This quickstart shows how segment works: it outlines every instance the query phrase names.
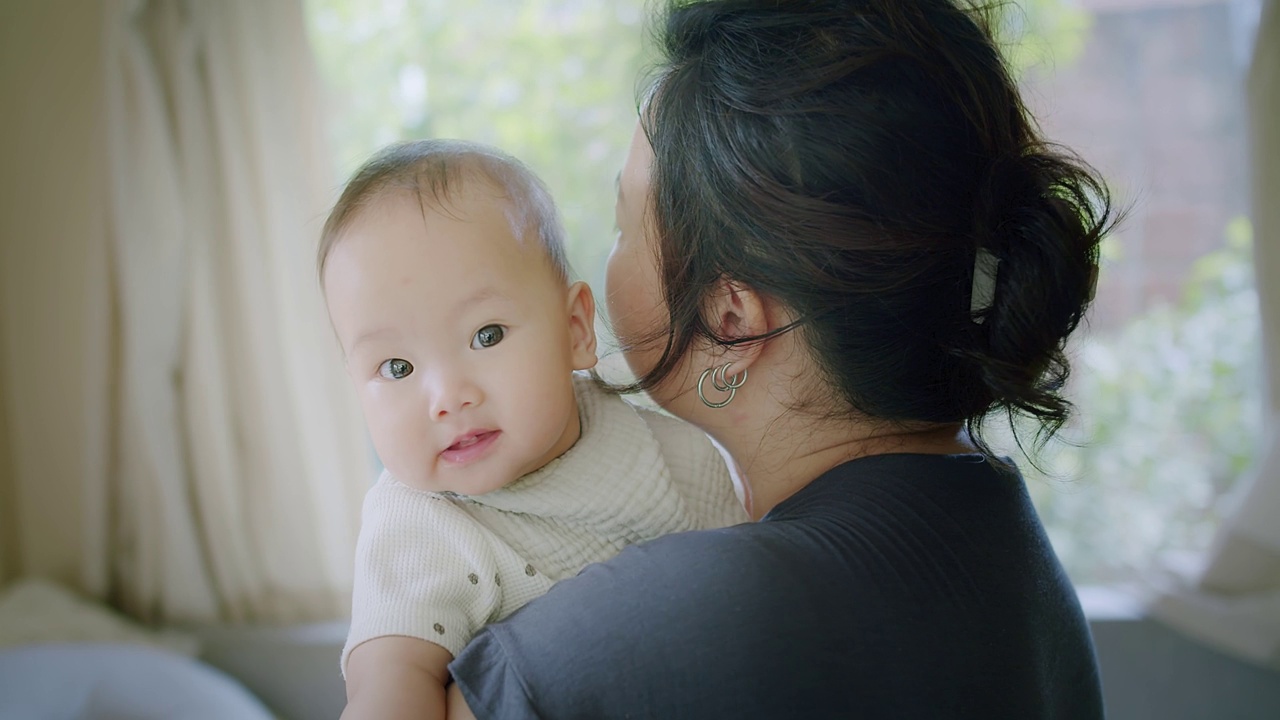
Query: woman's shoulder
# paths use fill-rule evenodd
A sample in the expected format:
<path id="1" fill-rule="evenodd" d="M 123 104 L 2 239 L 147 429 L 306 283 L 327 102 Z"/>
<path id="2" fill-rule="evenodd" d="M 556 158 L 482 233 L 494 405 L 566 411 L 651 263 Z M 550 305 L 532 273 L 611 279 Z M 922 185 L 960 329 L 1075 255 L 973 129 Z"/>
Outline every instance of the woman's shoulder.
<path id="1" fill-rule="evenodd" d="M 1011 708 L 1034 707 L 1035 657 L 1059 657 L 1062 670 L 1086 674 L 1093 667 L 1087 632 L 1069 588 L 1047 546 L 1027 552 L 1011 547 L 1039 543 L 1010 531 L 1014 523 L 996 522 L 1000 529 L 985 535 L 967 513 L 927 508 L 986 483 L 1013 482 L 937 461 L 871 462 L 819 479 L 761 522 L 673 535 L 633 547 L 562 582 L 508 621 L 488 627 L 460 657 L 453 671 L 469 700 L 518 704 L 491 705 L 496 716 L 520 716 L 525 709 L 547 717 L 617 717 L 619 708 L 646 708 L 659 717 L 851 716 L 886 699 L 885 712 L 868 716 L 916 717 L 972 692 L 973 717 L 1001 716 L 990 704 L 997 697 Z M 895 481 L 910 487 L 904 495 L 889 491 Z M 920 695 L 920 686 L 933 687 L 936 697 Z M 527 687 L 530 694 L 500 690 Z M 937 484 L 952 484 L 939 496 Z"/>
<path id="2" fill-rule="evenodd" d="M 485 704 L 492 716 L 620 717 L 619 708 L 643 708 L 653 717 L 849 716 L 886 681 L 885 657 L 907 657 L 927 663 L 937 641 L 950 630 L 935 621 L 919 626 L 920 608 L 893 598 L 903 596 L 903 585 L 913 583 L 911 568 L 876 564 L 838 539 L 835 543 L 806 519 L 764 522 L 670 536 L 628 549 L 608 562 L 589 566 L 578 576 L 561 582 L 508 621 L 488 626 L 451 667 L 468 700 Z M 932 677 L 929 667 L 910 670 L 917 679 Z"/>
<path id="3" fill-rule="evenodd" d="M 736 667 L 752 676 L 751 684 L 765 681 L 764 663 L 778 651 L 766 629 L 785 603 L 777 602 L 782 589 L 761 539 L 772 534 L 768 528 L 746 525 L 676 534 L 628 548 L 607 562 L 590 565 L 577 576 L 560 582 L 509 620 L 488 626 L 450 667 L 469 703 L 485 709 L 480 717 L 621 717 L 623 709 L 644 709 L 644 717 L 746 717 L 738 707 L 704 708 L 709 692 L 722 699 L 743 695 L 728 667 Z M 687 683 L 696 676 L 702 685 L 695 688 Z M 697 689 L 698 698 L 686 694 Z"/>
<path id="4" fill-rule="evenodd" d="M 736 631 L 723 622 L 763 623 L 798 606 L 814 607 L 815 600 L 825 604 L 833 593 L 845 596 L 839 602 L 856 601 L 857 589 L 872 587 L 844 552 L 833 553 L 806 520 L 791 522 L 750 522 L 723 528 L 676 533 L 627 548 L 610 560 L 586 566 L 577 576 L 563 580 L 522 612 L 521 622 L 509 629 L 537 644 L 571 636 L 586 645 L 609 638 L 610 647 L 626 647 L 645 638 L 663 637 L 678 645 L 701 638 L 723 645 Z M 662 655 L 664 642 L 645 644 L 648 648 Z"/>
<path id="5" fill-rule="evenodd" d="M 988 612 L 994 599 L 1023 597 L 1036 586 L 1059 584 L 1066 594 L 1070 589 L 1019 477 L 976 457 L 898 456 L 853 462 L 821 477 L 779 505 L 762 520 L 711 530 L 675 534 L 630 547 L 606 563 L 590 566 L 557 591 L 577 596 L 565 606 L 599 602 L 640 614 L 652 603 L 661 603 L 666 612 L 700 618 L 716 608 L 757 616 L 788 612 L 794 605 L 825 609 L 830 619 L 852 626 L 878 614 L 878 621 L 934 605 L 944 597 L 950 613 L 980 616 Z M 840 607 L 859 606 L 866 612 L 848 616 Z"/>

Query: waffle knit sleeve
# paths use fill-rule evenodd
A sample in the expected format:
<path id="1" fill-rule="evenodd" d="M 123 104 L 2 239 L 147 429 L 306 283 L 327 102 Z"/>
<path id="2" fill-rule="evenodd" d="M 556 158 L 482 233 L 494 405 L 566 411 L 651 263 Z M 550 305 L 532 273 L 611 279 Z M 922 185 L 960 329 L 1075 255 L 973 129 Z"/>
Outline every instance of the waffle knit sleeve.
<path id="1" fill-rule="evenodd" d="M 434 642 L 456 656 L 482 625 L 495 620 L 501 606 L 502 593 L 493 541 L 486 530 L 448 498 L 407 488 L 385 474 L 366 495 L 356 550 L 351 626 L 340 662 L 344 675 L 351 650 L 363 642 L 383 636 L 406 636 Z"/>

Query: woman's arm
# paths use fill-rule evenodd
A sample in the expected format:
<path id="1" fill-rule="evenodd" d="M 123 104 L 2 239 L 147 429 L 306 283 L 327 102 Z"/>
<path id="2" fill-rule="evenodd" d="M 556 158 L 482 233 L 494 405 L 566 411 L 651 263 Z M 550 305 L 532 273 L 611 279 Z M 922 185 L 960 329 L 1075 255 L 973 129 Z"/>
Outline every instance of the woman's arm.
<path id="1" fill-rule="evenodd" d="M 367 641 L 353 649 L 348 660 L 346 675 L 348 703 L 341 720 L 394 720 L 400 718 L 442 720 L 446 718 L 446 685 L 449 679 L 447 667 L 453 656 L 441 646 L 421 639 L 396 636 L 386 636 Z"/>
<path id="2" fill-rule="evenodd" d="M 757 576 L 759 563 L 739 563 L 737 553 L 722 539 L 737 528 L 673 534 L 642 545 L 630 546 L 612 560 L 587 566 L 579 575 L 561 581 L 507 619 L 484 627 L 449 666 L 456 687 L 450 693 L 462 695 L 478 718 L 548 717 L 566 720 L 635 717 L 692 718 L 761 716 L 737 713 L 738 706 L 699 715 L 708 698 L 739 695 L 738 687 L 749 680 L 758 692 L 769 683 L 758 674 L 746 679 L 737 676 L 738 651 L 748 654 L 748 662 L 766 662 L 758 642 L 771 637 L 772 618 L 745 617 L 736 608 L 768 585 Z M 726 690 L 715 678 L 728 675 L 733 689 Z"/>

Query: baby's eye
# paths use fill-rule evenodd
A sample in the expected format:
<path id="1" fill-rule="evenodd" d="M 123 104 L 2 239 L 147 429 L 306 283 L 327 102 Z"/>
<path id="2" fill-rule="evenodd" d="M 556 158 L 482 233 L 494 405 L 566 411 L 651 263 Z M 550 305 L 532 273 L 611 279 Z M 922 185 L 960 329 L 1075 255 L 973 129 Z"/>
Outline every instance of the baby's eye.
<path id="1" fill-rule="evenodd" d="M 476 350 L 491 347 L 501 342 L 505 334 L 503 327 L 498 325 L 490 325 L 482 328 L 476 333 L 471 344 L 471 348 Z"/>
<path id="2" fill-rule="evenodd" d="M 413 372 L 413 365 L 404 359 L 391 359 L 382 363 L 379 367 L 378 371 L 380 376 L 386 379 L 393 380 L 403 379 Z"/>

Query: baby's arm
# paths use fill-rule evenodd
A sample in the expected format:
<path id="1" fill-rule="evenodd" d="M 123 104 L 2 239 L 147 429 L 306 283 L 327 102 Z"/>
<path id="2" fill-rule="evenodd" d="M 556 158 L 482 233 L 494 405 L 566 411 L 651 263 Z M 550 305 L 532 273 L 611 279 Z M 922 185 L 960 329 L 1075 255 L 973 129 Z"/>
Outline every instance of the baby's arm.
<path id="1" fill-rule="evenodd" d="M 394 720 L 398 718 L 432 720 L 446 720 L 446 688 L 449 678 L 447 666 L 452 659 L 451 652 L 431 642 L 414 638 L 395 636 L 384 636 L 364 642 L 352 650 L 347 661 L 346 682 L 348 704 L 342 715 L 342 720 Z"/>
<path id="2" fill-rule="evenodd" d="M 470 709 L 456 682 L 448 686 L 447 693 L 448 711 L 447 720 L 478 720 Z"/>
<path id="3" fill-rule="evenodd" d="M 349 704 L 344 719 L 410 717 L 445 718 L 445 687 L 449 679 L 447 665 L 479 627 L 493 619 L 503 600 L 491 536 L 468 514 L 446 499 L 406 488 L 385 475 L 366 495 L 356 556 L 351 627 L 341 663 L 346 681 Z"/>

